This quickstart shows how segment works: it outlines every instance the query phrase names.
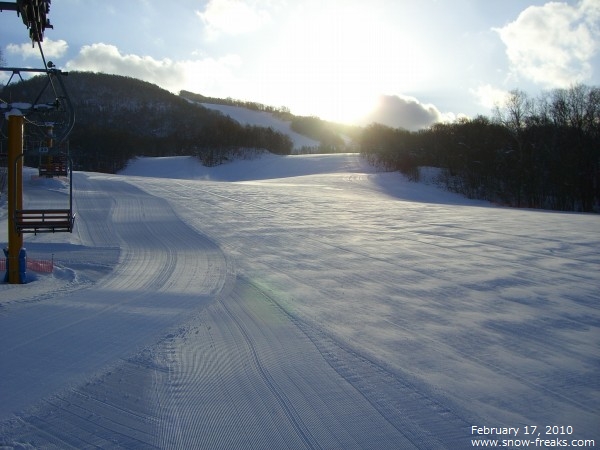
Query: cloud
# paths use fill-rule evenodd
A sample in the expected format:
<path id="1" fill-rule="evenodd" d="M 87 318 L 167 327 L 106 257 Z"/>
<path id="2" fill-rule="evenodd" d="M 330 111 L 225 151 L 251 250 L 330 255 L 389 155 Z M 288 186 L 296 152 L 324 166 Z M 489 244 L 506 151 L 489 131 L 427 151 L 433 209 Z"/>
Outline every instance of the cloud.
<path id="1" fill-rule="evenodd" d="M 509 92 L 492 86 L 489 84 L 481 85 L 474 89 L 469 90 L 477 99 L 479 103 L 490 110 L 497 106 L 502 106 L 509 96 Z"/>
<path id="2" fill-rule="evenodd" d="M 40 51 L 37 45 L 33 45 L 30 43 L 25 43 L 23 44 L 8 44 L 6 47 L 6 52 L 14 55 L 21 55 L 23 59 L 36 58 L 41 59 Z M 65 55 L 68 49 L 68 45 L 66 41 L 62 40 L 55 41 L 51 39 L 45 38 L 42 47 L 46 59 L 53 58 L 59 58 Z"/>
<path id="3" fill-rule="evenodd" d="M 234 55 L 230 55 L 216 59 L 208 58 L 194 60 L 174 61 L 167 58 L 160 60 L 155 59 L 149 56 L 140 56 L 133 54 L 122 54 L 116 46 L 100 43 L 91 45 L 82 47 L 78 55 L 65 65 L 68 70 L 90 71 L 122 75 L 140 79 L 153 83 L 175 93 L 183 89 L 195 92 L 210 92 L 210 95 L 224 95 L 226 92 L 218 92 L 224 85 L 234 89 L 236 84 L 232 71 L 241 64 L 240 58 Z"/>
<path id="4" fill-rule="evenodd" d="M 600 48 L 600 3 L 596 0 L 581 0 L 576 6 L 561 2 L 551 2 L 541 6 L 532 6 L 522 11 L 516 20 L 501 28 L 494 28 L 506 46 L 506 51 L 513 73 L 550 88 L 559 87 L 567 87 L 577 82 L 583 82 L 591 78 L 592 72 L 591 60 Z"/>
<path id="5" fill-rule="evenodd" d="M 405 96 L 397 96 L 381 95 L 376 108 L 360 121 L 363 125 L 375 122 L 395 128 L 402 128 L 413 131 L 426 128 L 437 122 L 452 121 L 456 116 L 452 114 L 442 114 L 433 104 L 423 104 L 413 97 Z"/>
<path id="6" fill-rule="evenodd" d="M 196 11 L 197 16 L 206 24 L 208 36 L 213 39 L 222 33 L 232 35 L 237 35 L 255 31 L 270 20 L 270 14 L 265 10 L 260 8 L 256 1 L 228 0 L 210 0 L 207 4 L 204 11 Z"/>

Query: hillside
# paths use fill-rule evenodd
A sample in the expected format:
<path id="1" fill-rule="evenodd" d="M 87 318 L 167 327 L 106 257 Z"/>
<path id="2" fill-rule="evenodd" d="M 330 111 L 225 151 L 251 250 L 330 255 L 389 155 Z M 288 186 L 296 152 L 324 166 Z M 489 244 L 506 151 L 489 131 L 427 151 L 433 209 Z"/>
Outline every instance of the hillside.
<path id="1" fill-rule="evenodd" d="M 293 142 L 285 133 L 259 126 L 241 124 L 226 116 L 197 104 L 192 103 L 153 84 L 127 77 L 95 73 L 71 72 L 63 79 L 76 114 L 75 125 L 69 137 L 71 151 L 76 169 L 107 172 L 114 172 L 122 168 L 130 158 L 137 156 L 157 156 L 190 155 L 197 157 L 209 165 L 219 164 L 218 158 L 227 158 L 230 153 L 246 148 L 261 148 L 279 154 L 289 154 L 293 149 Z M 43 77 L 36 77 L 5 87 L 0 96 L 8 104 L 13 98 L 33 103 L 47 80 Z M 34 148 L 38 146 L 42 135 L 36 127 L 28 127 L 30 145 Z M 54 102 L 54 92 L 47 88 L 39 102 Z M 26 160 L 27 164 L 35 166 L 37 162 L 36 157 Z"/>
<path id="2" fill-rule="evenodd" d="M 600 211 L 600 149 L 599 88 L 580 85 L 568 89 L 547 92 L 550 108 L 541 100 L 531 101 L 516 90 L 512 95 L 516 109 L 503 108 L 494 119 L 481 116 L 456 122 L 435 124 L 428 129 L 415 132 L 373 124 L 363 128 L 331 123 L 315 117 L 294 116 L 289 110 L 239 100 L 212 98 L 184 91 L 177 96 L 146 82 L 119 76 L 77 72 L 69 75 L 66 82 L 78 117 L 69 141 L 75 169 L 115 173 L 124 167 L 130 159 L 140 156 L 194 156 L 206 166 L 213 166 L 266 150 L 276 154 L 361 152 L 371 163 L 387 170 L 397 170 L 418 181 L 422 167 L 439 168 L 439 181 L 449 189 L 467 196 L 511 206 L 594 212 Z M 34 99 L 44 79 L 40 77 L 4 88 L 0 99 Z M 31 158 L 26 155 L 25 164 L 36 167 L 41 133 L 29 125 L 27 143 Z M 536 107 L 525 110 L 525 105 L 530 103 Z"/>
<path id="3" fill-rule="evenodd" d="M 290 136 L 294 143 L 294 153 L 338 153 L 357 151 L 358 147 L 356 143 L 362 132 L 362 127 L 326 121 L 314 116 L 297 116 L 293 114 L 285 107 L 278 108 L 256 102 L 238 100 L 229 98 L 224 99 L 205 96 L 187 91 L 181 91 L 179 95 L 192 102 L 222 113 L 243 124 L 250 125 L 267 126 Z"/>

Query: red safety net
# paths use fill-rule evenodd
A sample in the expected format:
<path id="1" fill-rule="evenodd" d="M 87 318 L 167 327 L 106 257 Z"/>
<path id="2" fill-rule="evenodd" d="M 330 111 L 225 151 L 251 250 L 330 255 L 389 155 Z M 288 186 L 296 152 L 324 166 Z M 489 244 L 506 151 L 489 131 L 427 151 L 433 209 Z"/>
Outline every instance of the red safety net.
<path id="1" fill-rule="evenodd" d="M 38 260 L 27 258 L 27 269 L 35 272 L 46 273 L 53 273 L 53 261 L 43 260 Z M 6 271 L 6 258 L 0 258 L 0 271 Z"/>

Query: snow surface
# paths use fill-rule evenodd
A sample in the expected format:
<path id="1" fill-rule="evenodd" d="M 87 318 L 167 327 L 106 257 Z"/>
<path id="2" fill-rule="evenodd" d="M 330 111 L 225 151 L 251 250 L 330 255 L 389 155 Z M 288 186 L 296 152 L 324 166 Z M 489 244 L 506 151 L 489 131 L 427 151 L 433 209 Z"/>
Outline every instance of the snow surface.
<path id="1" fill-rule="evenodd" d="M 594 215 L 508 209 L 466 199 L 431 186 L 408 182 L 398 173 L 377 173 L 356 155 L 269 156 L 208 169 L 185 157 L 134 160 L 122 175 L 74 173 L 76 224 L 74 234 L 25 235 L 29 258 L 56 260 L 52 275 L 33 274 L 27 285 L 0 285 L 0 446 L 20 448 L 368 448 L 471 449 L 472 427 L 520 427 L 518 438 L 526 438 L 523 427 L 536 425 L 543 438 L 600 439 L 600 332 L 600 217 Z M 67 193 L 65 182 L 26 177 L 25 207 L 64 207 Z M 573 426 L 573 435 L 545 436 L 546 425 Z M 0 238 L 6 241 L 6 209 L 0 211 Z"/>
<path id="2" fill-rule="evenodd" d="M 281 133 L 289 136 L 292 141 L 294 150 L 299 150 L 304 147 L 314 148 L 319 147 L 320 142 L 298 133 L 291 129 L 291 123 L 280 119 L 276 117 L 271 113 L 264 111 L 255 111 L 247 108 L 228 105 L 213 104 L 207 103 L 199 103 L 205 108 L 221 112 L 224 115 L 228 116 L 242 125 L 258 126 L 263 127 L 270 128 Z"/>

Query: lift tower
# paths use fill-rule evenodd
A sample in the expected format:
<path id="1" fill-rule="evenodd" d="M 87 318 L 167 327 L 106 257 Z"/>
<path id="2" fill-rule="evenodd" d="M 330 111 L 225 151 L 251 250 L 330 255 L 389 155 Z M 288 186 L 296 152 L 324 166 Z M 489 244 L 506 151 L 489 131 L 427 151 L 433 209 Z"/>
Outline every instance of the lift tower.
<path id="1" fill-rule="evenodd" d="M 0 113 L 4 114 L 7 122 L 8 148 L 7 162 L 8 180 L 8 234 L 9 240 L 7 252 L 7 282 L 15 284 L 24 282 L 25 251 L 23 247 L 23 233 L 72 231 L 74 220 L 72 208 L 72 167 L 70 175 L 69 209 L 44 209 L 28 210 L 23 208 L 22 180 L 24 127 L 25 116 L 32 125 L 36 123 L 31 117 L 38 117 L 46 113 L 57 112 L 65 118 L 60 125 L 61 133 L 53 136 L 47 141 L 60 143 L 66 139 L 74 124 L 74 112 L 62 79 L 67 74 L 57 69 L 52 62 L 46 62 L 41 45 L 45 30 L 52 27 L 48 18 L 51 0 L 18 0 L 14 2 L 0 1 L 0 11 L 15 11 L 29 30 L 29 36 L 34 46 L 38 45 L 44 65 L 43 69 L 0 67 L 0 70 L 13 72 L 8 82 L 16 75 L 21 79 L 21 72 L 36 72 L 46 74 L 46 83 L 42 90 L 32 102 L 8 102 L 0 101 Z M 47 139 L 49 129 L 55 130 L 56 123 L 42 121 L 36 126 L 43 129 Z M 44 101 L 45 92 L 50 85 L 54 95 L 54 101 Z"/>

